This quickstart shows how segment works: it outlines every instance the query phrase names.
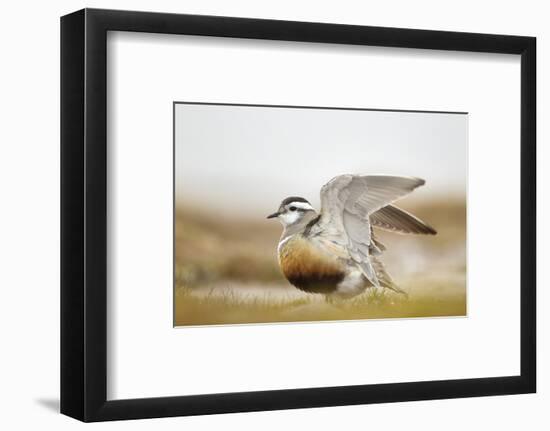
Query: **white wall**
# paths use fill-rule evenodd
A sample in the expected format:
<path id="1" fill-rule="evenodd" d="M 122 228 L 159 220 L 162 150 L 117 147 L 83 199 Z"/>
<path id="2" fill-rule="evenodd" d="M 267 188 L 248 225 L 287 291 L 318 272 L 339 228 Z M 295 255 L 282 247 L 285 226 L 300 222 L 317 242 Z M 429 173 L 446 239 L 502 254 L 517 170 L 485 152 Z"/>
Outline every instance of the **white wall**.
<path id="1" fill-rule="evenodd" d="M 538 93 L 539 143 L 547 139 L 544 105 L 550 99 L 549 88 L 544 79 L 548 72 L 550 29 L 547 24 L 548 12 L 541 1 L 465 1 L 449 3 L 438 1 L 317 1 L 281 0 L 265 2 L 251 0 L 137 1 L 54 1 L 49 2 L 23 1 L 3 4 L 1 33 L 2 57 L 0 92 L 2 119 L 0 130 L 0 195 L 2 199 L 0 231 L 0 249 L 2 260 L 0 280 L 3 296 L 0 308 L 2 335 L 2 354 L 0 358 L 0 422 L 7 429 L 21 429 L 36 426 L 58 429 L 67 429 L 82 425 L 55 412 L 58 401 L 59 318 L 59 16 L 85 6 L 124 9 L 239 16 L 477 32 L 530 35 L 538 37 Z M 539 394 L 532 395 L 407 403 L 156 420 L 96 425 L 101 429 L 114 426 L 130 429 L 181 429 L 293 429 L 307 428 L 324 429 L 389 429 L 456 430 L 489 428 L 506 430 L 519 429 L 547 430 L 550 423 L 545 407 L 550 403 L 550 375 L 545 365 L 549 360 L 549 340 L 550 318 L 543 313 L 549 300 L 545 288 L 549 281 L 549 271 L 543 267 L 548 255 L 549 228 L 539 222 Z M 548 218 L 549 194 L 543 199 L 544 187 L 550 180 L 540 167 L 550 161 L 548 150 L 539 145 L 539 221 Z"/>

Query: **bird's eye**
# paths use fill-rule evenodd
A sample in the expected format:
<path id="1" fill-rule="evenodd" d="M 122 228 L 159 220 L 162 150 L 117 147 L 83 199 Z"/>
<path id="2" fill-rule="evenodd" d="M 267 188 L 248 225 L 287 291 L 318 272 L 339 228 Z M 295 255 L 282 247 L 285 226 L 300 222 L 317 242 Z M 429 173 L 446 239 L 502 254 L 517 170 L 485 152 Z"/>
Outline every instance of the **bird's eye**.
<path id="1" fill-rule="evenodd" d="M 292 211 L 296 211 L 297 208 L 294 206 L 292 206 L 288 208 L 290 209 L 288 210 Z"/>

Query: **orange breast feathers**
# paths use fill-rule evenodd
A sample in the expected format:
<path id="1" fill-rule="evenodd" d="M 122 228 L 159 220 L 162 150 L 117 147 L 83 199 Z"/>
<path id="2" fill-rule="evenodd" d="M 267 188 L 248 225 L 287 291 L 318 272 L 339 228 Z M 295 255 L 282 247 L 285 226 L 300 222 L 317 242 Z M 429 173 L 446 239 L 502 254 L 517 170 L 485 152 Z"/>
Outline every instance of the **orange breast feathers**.
<path id="1" fill-rule="evenodd" d="M 281 268 L 285 276 L 291 283 L 296 285 L 295 281 L 301 280 L 306 283 L 311 282 L 337 282 L 342 280 L 345 275 L 345 267 L 342 262 L 336 257 L 329 254 L 299 235 L 286 241 L 281 247 L 279 251 L 279 260 Z"/>

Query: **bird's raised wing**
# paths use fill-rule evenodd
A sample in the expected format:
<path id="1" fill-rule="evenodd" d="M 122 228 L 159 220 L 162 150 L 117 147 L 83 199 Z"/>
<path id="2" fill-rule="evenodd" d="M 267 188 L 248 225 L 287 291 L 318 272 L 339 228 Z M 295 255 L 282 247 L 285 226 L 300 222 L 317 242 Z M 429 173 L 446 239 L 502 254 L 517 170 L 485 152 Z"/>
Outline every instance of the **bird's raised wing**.
<path id="1" fill-rule="evenodd" d="M 370 222 L 372 226 L 393 232 L 407 234 L 423 234 L 434 235 L 438 232 L 429 225 L 413 215 L 393 205 L 388 205 L 370 215 Z"/>
<path id="2" fill-rule="evenodd" d="M 364 274 L 375 286 L 379 286 L 378 276 L 369 256 L 372 250 L 371 229 L 369 218 L 372 214 L 411 192 L 416 188 L 424 184 L 424 180 L 418 178 L 383 175 L 360 176 L 354 175 L 342 175 L 334 178 L 321 188 L 321 217 L 318 224 L 320 229 L 320 236 L 340 246 L 345 247 L 350 257 L 361 269 Z"/>

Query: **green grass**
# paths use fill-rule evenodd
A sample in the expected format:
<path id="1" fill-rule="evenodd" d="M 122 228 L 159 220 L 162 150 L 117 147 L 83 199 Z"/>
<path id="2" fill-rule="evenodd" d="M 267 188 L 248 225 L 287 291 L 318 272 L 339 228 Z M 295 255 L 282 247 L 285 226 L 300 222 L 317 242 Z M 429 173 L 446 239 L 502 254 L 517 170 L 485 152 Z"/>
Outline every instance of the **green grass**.
<path id="1" fill-rule="evenodd" d="M 175 299 L 175 326 L 192 325 L 231 324 L 250 323 L 347 320 L 449 316 L 466 316 L 466 295 L 424 296 L 408 298 L 398 294 L 369 292 L 348 300 L 327 302 L 322 295 L 308 294 L 286 298 L 275 298 L 267 293 L 263 296 L 242 294 L 234 290 L 225 290 L 220 294 L 213 291 L 206 294 L 197 294 L 190 288 L 181 287 L 176 290 Z"/>

